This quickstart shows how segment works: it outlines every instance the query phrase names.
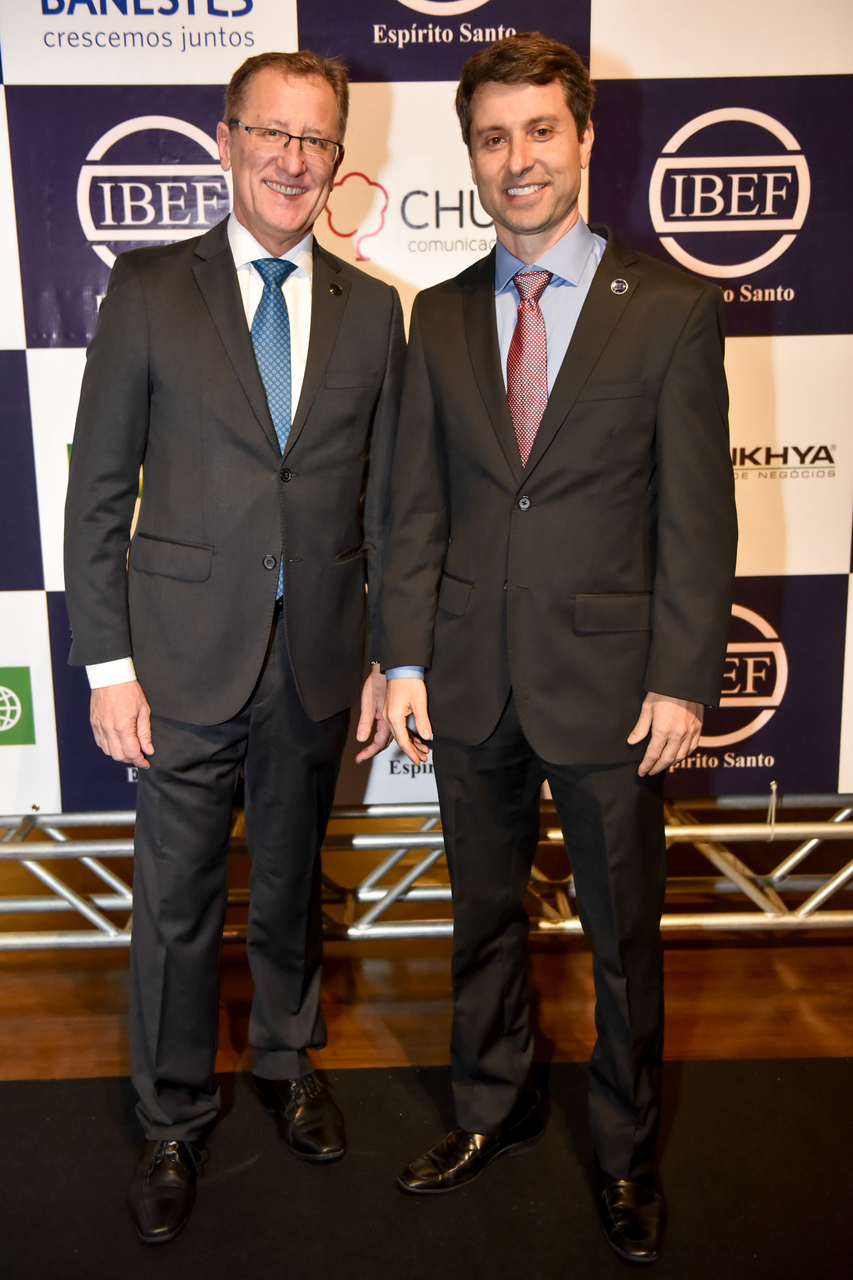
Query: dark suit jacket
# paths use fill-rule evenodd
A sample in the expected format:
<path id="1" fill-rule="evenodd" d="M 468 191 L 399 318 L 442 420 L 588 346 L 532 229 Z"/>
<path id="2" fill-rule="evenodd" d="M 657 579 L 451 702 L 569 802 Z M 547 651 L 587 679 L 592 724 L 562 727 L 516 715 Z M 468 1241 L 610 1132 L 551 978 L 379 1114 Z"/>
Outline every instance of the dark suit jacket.
<path id="1" fill-rule="evenodd" d="M 73 633 L 71 663 L 93 664 L 132 654 L 140 682 L 154 712 L 191 723 L 219 723 L 236 714 L 252 692 L 265 655 L 276 596 L 279 556 L 284 557 L 284 623 L 294 672 L 307 713 L 318 721 L 354 703 L 365 659 L 366 573 L 378 584 L 392 439 L 396 424 L 404 346 L 401 312 L 396 290 L 341 262 L 315 244 L 310 343 L 302 390 L 283 460 L 254 354 L 224 222 L 199 239 L 127 252 L 117 259 L 87 359 L 72 453 L 66 517 L 66 592 Z M 129 528 L 142 464 L 143 492 L 136 534 L 129 544 Z"/>
<path id="2" fill-rule="evenodd" d="M 467 744 L 483 741 L 494 729 L 512 687 L 527 738 L 540 756 L 557 764 L 616 762 L 637 753 L 625 744 L 646 690 L 709 704 L 718 700 L 728 627 L 736 538 L 732 467 L 729 454 L 720 290 L 629 248 L 604 228 L 596 228 L 608 240 L 525 468 L 521 464 L 501 373 L 494 303 L 494 253 L 455 278 L 419 295 L 414 311 L 392 482 L 392 521 L 383 592 L 382 666 L 421 664 L 426 667 L 433 730 Z M 621 295 L 610 287 L 620 277 L 629 285 Z"/>

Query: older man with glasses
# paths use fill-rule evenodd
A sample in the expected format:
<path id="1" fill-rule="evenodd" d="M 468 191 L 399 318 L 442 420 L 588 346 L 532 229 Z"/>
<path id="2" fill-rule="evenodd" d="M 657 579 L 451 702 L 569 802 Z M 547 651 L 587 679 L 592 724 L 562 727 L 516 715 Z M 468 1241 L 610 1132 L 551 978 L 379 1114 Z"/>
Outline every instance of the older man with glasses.
<path id="1" fill-rule="evenodd" d="M 170 246 L 133 250 L 117 258 L 88 356 L 74 440 L 67 509 L 66 586 L 73 631 L 72 663 L 86 665 L 92 689 L 91 718 L 96 741 L 111 758 L 139 769 L 130 1019 L 131 1065 L 146 1145 L 129 1194 L 138 1234 L 145 1243 L 168 1242 L 184 1226 L 192 1207 L 204 1140 L 220 1105 L 213 1081 L 218 1019 L 218 971 L 226 900 L 231 809 L 238 773 L 244 772 L 246 833 L 252 860 L 247 946 L 255 987 L 249 1030 L 255 1086 L 290 1151 L 309 1161 L 334 1161 L 345 1153 L 343 1121 L 307 1054 L 326 1043 L 319 1001 L 321 949 L 320 854 L 348 726 L 364 672 L 366 627 L 365 581 L 374 579 L 384 534 L 385 490 L 396 420 L 404 339 L 397 292 L 332 257 L 312 237 L 343 155 L 349 86 L 341 64 L 306 52 L 261 54 L 244 62 L 230 82 L 217 135 L 222 167 L 233 175 L 233 213 L 208 234 Z M 385 684 L 375 665 L 363 688 L 359 734 L 365 759 L 388 742 L 388 730 L 379 718 Z M 145 483 L 135 534 L 131 526 L 141 464 Z"/>

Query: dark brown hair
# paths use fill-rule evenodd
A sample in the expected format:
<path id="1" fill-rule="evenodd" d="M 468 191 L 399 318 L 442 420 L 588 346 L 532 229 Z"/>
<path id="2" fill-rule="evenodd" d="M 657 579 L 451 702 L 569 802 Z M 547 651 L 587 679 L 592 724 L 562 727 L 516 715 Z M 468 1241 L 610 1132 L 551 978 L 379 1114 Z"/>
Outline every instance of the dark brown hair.
<path id="1" fill-rule="evenodd" d="M 476 90 L 486 82 L 505 84 L 547 84 L 556 80 L 561 83 L 580 138 L 589 120 L 594 100 L 595 90 L 587 69 L 577 54 L 569 47 L 538 32 L 524 32 L 503 38 L 488 48 L 472 56 L 463 67 L 456 95 L 456 109 L 465 143 L 470 151 L 471 105 Z"/>
<path id="2" fill-rule="evenodd" d="M 226 90 L 224 106 L 224 121 L 230 125 L 231 119 L 239 119 L 251 80 L 259 72 L 268 68 L 278 71 L 282 76 L 314 76 L 326 81 L 334 91 L 338 112 L 339 138 L 334 140 L 342 142 L 345 134 L 349 105 L 349 88 L 346 67 L 337 59 L 318 56 L 307 50 L 295 52 L 267 52 L 250 57 L 235 71 Z"/>

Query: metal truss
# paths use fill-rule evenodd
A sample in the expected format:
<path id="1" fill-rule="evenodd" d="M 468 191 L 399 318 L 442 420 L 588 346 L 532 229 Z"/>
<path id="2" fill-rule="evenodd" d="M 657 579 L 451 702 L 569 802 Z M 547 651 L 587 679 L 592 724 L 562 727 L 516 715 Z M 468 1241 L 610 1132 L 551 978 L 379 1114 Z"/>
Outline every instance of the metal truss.
<path id="1" fill-rule="evenodd" d="M 853 927 L 853 901 L 838 905 L 853 889 L 853 859 L 834 871 L 819 867 L 813 855 L 829 841 L 853 839 L 853 795 L 795 795 L 778 797 L 773 787 L 769 800 L 762 796 L 677 800 L 667 806 L 666 835 L 668 846 L 689 845 L 710 864 L 708 875 L 670 875 L 662 927 L 665 931 L 780 931 Z M 323 900 L 326 936 L 358 940 L 452 936 L 452 907 L 437 803 L 337 807 L 333 812 L 334 827 L 347 827 L 346 834 L 329 835 L 324 848 Z M 133 837 L 93 836 L 91 831 L 133 827 L 133 812 L 0 816 L 0 861 L 16 862 L 39 880 L 46 891 L 26 896 L 0 896 L 0 915 L 78 914 L 89 928 L 0 931 L 0 950 L 128 946 L 131 936 L 132 887 L 101 860 L 133 857 Z M 555 879 L 534 865 L 526 902 L 533 932 L 541 934 L 581 934 L 571 873 Z M 735 844 L 760 846 L 766 843 L 794 845 L 771 870 L 755 871 L 727 846 Z M 541 848 L 560 846 L 562 838 L 552 805 L 544 803 Z M 327 867 L 361 863 L 372 862 L 370 870 L 355 885 L 333 877 Z M 833 811 L 828 818 L 781 822 L 776 815 L 781 810 Z M 75 862 L 75 872 L 65 877 L 42 864 L 61 859 Z M 242 907 L 248 902 L 248 890 L 235 888 L 229 895 L 229 906 Z M 224 939 L 237 941 L 245 937 L 245 925 L 227 924 Z M 759 819 L 731 821 L 728 816 L 766 810 Z M 423 903 L 443 904 L 434 917 L 425 918 Z M 234 830 L 234 846 L 241 845 L 242 824 L 239 815 Z M 76 839 L 68 833 L 83 828 L 86 838 Z M 699 820 L 710 811 L 714 821 Z M 82 890 L 81 878 L 93 886 Z"/>

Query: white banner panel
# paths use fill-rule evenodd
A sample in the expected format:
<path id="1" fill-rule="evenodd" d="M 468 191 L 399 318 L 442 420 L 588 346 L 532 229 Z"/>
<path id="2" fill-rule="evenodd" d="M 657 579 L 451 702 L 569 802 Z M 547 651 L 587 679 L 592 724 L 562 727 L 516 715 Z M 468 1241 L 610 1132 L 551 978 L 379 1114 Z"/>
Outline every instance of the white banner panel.
<path id="1" fill-rule="evenodd" d="M 315 226 L 320 240 L 335 254 L 398 287 L 407 315 L 415 294 L 423 288 L 455 275 L 489 251 L 494 243 L 494 229 L 476 197 L 453 103 L 455 84 L 410 82 L 390 84 L 354 84 L 351 89 L 351 108 L 344 159 L 326 212 Z M 420 144 L 428 130 L 429 146 Z"/>
<path id="2" fill-rule="evenodd" d="M 63 552 L 63 527 L 69 456 L 73 436 L 80 385 L 85 364 L 85 350 L 72 348 L 40 348 L 27 351 L 27 363 L 45 590 L 64 591 Z"/>
<path id="3" fill-rule="evenodd" d="M 2 47 L 4 80 L 8 84 L 226 84 L 243 59 L 269 49 L 294 50 L 297 46 L 296 0 L 0 0 L 0 43 Z"/>
<path id="4" fill-rule="evenodd" d="M 775 0 L 771 3 L 737 0 L 718 0 L 713 4 L 668 0 L 591 0 L 591 73 L 594 79 L 719 77 L 850 73 L 853 69 L 853 6 L 840 0 L 814 0 L 806 6 L 801 0 Z"/>
<path id="5" fill-rule="evenodd" d="M 0 813 L 9 814 L 37 809 L 56 813 L 61 807 L 53 689 L 46 598 L 42 591 L 0 592 Z"/>
<path id="6" fill-rule="evenodd" d="M 0 292 L 3 302 L 0 312 L 0 350 L 24 349 L 25 337 L 20 271 L 5 98 L 5 92 L 0 86 Z"/>
<path id="7" fill-rule="evenodd" d="M 848 411 L 853 395 L 853 336 L 841 334 L 735 338 L 728 341 L 726 363 L 731 395 L 731 437 L 740 530 L 737 572 L 739 576 L 843 574 L 849 573 L 853 503 L 853 462 Z"/>

